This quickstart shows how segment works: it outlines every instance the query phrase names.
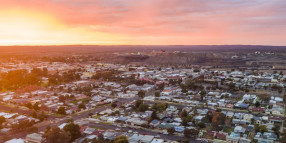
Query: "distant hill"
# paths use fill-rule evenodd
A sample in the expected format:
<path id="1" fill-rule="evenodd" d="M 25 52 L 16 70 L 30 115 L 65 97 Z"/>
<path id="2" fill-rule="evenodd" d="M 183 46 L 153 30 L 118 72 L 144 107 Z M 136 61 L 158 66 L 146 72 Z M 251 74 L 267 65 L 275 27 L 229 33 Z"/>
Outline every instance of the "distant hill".
<path id="1" fill-rule="evenodd" d="M 148 45 L 133 45 L 135 46 L 129 45 L 108 46 L 90 45 L 68 45 L 66 46 L 0 46 L 0 54 L 82 54 L 86 53 L 90 54 L 95 53 L 118 52 L 128 52 L 149 51 L 154 50 L 177 51 L 194 51 L 209 52 L 213 51 L 220 52 L 218 51 L 225 52 L 235 52 L 233 51 L 243 52 L 243 51 L 247 52 L 260 50 L 261 51 L 281 51 L 286 52 L 286 46 L 274 46 L 252 45 L 164 45 L 160 46 Z"/>

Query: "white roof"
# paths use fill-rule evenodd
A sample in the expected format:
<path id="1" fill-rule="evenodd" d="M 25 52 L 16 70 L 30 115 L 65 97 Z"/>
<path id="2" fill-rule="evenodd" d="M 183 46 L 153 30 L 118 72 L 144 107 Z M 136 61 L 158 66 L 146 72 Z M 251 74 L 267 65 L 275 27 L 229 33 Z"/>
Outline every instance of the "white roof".
<path id="1" fill-rule="evenodd" d="M 164 140 L 162 139 L 152 139 L 154 140 L 150 143 L 164 143 Z"/>
<path id="2" fill-rule="evenodd" d="M 66 125 L 68 123 L 64 123 L 59 126 L 57 126 L 61 129 L 63 129 Z"/>
<path id="3" fill-rule="evenodd" d="M 22 139 L 11 139 L 11 140 L 4 142 L 7 143 L 24 143 L 24 140 Z"/>
<path id="4" fill-rule="evenodd" d="M 140 140 L 143 142 L 151 142 L 154 138 L 155 137 L 150 135 L 146 135 Z"/>

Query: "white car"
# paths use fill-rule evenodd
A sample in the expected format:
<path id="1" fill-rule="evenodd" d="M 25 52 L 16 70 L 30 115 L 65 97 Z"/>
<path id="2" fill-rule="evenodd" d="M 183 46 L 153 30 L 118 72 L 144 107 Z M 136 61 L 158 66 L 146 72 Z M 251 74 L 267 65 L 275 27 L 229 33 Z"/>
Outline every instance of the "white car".
<path id="1" fill-rule="evenodd" d="M 160 138 L 160 135 L 156 135 L 155 138 Z"/>
<path id="2" fill-rule="evenodd" d="M 114 129 L 117 131 L 120 131 L 120 129 L 118 128 Z"/>
<path id="3" fill-rule="evenodd" d="M 132 130 L 129 130 L 128 133 L 132 133 Z"/>

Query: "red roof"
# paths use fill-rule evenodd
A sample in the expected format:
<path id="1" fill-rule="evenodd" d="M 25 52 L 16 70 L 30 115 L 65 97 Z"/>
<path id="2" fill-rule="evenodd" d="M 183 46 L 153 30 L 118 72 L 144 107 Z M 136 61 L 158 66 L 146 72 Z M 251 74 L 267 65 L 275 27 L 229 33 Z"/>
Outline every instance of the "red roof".
<path id="1" fill-rule="evenodd" d="M 253 108 L 252 111 L 257 112 L 265 112 L 265 109 L 260 107 L 256 107 L 258 108 Z"/>
<path id="2" fill-rule="evenodd" d="M 214 136 L 215 132 L 213 131 L 207 131 L 206 134 L 210 136 Z"/>
<path id="3" fill-rule="evenodd" d="M 95 131 L 91 134 L 96 135 L 103 134 L 104 132 L 105 131 L 101 131 L 97 130 L 98 131 Z"/>
<path id="4" fill-rule="evenodd" d="M 140 80 L 148 82 L 154 82 L 154 81 L 150 79 L 141 78 L 137 80 Z"/>
<path id="5" fill-rule="evenodd" d="M 222 133 L 217 133 L 216 136 L 221 139 L 226 139 L 226 135 Z"/>
<path id="6" fill-rule="evenodd" d="M 269 116 L 268 119 L 271 120 L 284 120 L 284 118 L 283 117 L 273 116 Z"/>
<path id="7" fill-rule="evenodd" d="M 83 126 L 80 128 L 80 132 L 83 133 L 87 127 L 88 126 Z"/>
<path id="8" fill-rule="evenodd" d="M 178 79 L 176 80 L 183 79 L 179 76 L 174 76 L 172 77 L 168 77 L 168 79 Z"/>

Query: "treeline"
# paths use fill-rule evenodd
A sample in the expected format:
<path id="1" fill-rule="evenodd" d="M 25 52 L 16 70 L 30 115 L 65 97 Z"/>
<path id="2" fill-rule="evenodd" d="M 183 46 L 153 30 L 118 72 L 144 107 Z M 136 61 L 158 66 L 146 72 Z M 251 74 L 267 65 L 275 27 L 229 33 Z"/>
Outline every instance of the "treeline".
<path id="1" fill-rule="evenodd" d="M 99 61 L 99 58 L 92 56 L 59 56 L 57 57 L 41 57 L 40 60 L 44 62 L 56 62 L 71 63 L 81 62 L 94 61 Z"/>
<path id="2" fill-rule="evenodd" d="M 30 85 L 40 85 L 41 83 L 41 77 L 46 76 L 47 76 L 48 73 L 46 68 L 42 69 L 35 68 L 29 72 L 25 69 L 17 70 L 10 71 L 6 73 L 1 73 L 0 78 L 1 76 L 0 85 L 0 90 L 14 90 Z"/>
<path id="3" fill-rule="evenodd" d="M 25 89 L 26 87 L 33 86 L 40 86 L 42 82 L 42 77 L 47 77 L 49 80 L 49 84 L 52 85 L 56 85 L 73 81 L 80 80 L 80 75 L 77 71 L 81 69 L 75 70 L 77 69 L 66 71 L 68 72 L 64 72 L 61 74 L 57 73 L 53 74 L 48 74 L 48 72 L 47 68 L 40 69 L 38 68 L 33 68 L 30 73 L 28 70 L 24 69 L 16 70 L 12 70 L 6 73 L 1 73 L 0 76 L 0 90 L 2 91 L 6 91 L 6 90 L 10 91 L 14 91 L 18 89 Z"/>
<path id="4" fill-rule="evenodd" d="M 48 76 L 49 80 L 49 84 L 51 85 L 55 85 L 65 83 L 74 81 L 79 80 L 80 80 L 80 75 L 76 69 L 72 70 L 70 70 L 66 72 L 61 73 L 63 74 L 56 73 L 52 75 L 50 75 Z"/>

